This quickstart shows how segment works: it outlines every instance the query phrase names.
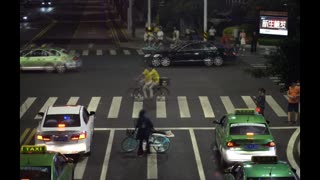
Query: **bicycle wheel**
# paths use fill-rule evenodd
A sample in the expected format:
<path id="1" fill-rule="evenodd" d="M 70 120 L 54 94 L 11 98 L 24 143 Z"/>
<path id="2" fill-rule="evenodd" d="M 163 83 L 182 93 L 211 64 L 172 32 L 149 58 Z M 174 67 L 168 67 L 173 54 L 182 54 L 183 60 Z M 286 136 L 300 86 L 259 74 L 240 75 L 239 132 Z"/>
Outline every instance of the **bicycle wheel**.
<path id="1" fill-rule="evenodd" d="M 156 138 L 155 136 L 154 143 L 155 144 L 161 144 L 158 146 L 153 146 L 153 147 L 156 152 L 163 153 L 167 152 L 167 150 L 168 150 L 170 146 L 170 142 L 168 138 L 166 137 L 161 136 L 157 136 Z"/>
<path id="2" fill-rule="evenodd" d="M 132 93 L 132 96 L 133 100 L 142 100 L 143 96 L 143 93 L 141 88 L 135 88 Z"/>
<path id="3" fill-rule="evenodd" d="M 163 87 L 158 87 L 156 90 L 155 96 L 160 98 L 161 99 L 166 99 L 169 95 L 169 90 L 167 88 Z"/>
<path id="4" fill-rule="evenodd" d="M 121 145 L 122 150 L 126 152 L 131 152 L 135 150 L 137 148 L 138 144 L 138 140 L 132 137 L 126 137 L 126 138 L 122 140 Z"/>

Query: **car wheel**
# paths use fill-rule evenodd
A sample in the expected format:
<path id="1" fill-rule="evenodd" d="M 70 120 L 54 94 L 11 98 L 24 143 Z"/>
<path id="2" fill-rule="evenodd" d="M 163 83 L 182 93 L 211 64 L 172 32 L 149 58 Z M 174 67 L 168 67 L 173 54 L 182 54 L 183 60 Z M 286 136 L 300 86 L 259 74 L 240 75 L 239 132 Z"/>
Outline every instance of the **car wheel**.
<path id="1" fill-rule="evenodd" d="M 66 68 L 64 64 L 57 64 L 56 67 L 56 71 L 59 73 L 64 73 L 66 70 Z"/>
<path id="2" fill-rule="evenodd" d="M 208 66 L 212 66 L 214 62 L 212 58 L 208 57 L 209 58 L 206 58 L 203 60 L 205 65 Z"/>
<path id="3" fill-rule="evenodd" d="M 213 63 L 215 66 L 221 66 L 223 64 L 223 60 L 222 57 L 218 56 L 214 58 Z"/>
<path id="4" fill-rule="evenodd" d="M 161 64 L 162 66 L 167 67 L 171 64 L 171 60 L 167 57 L 165 57 L 161 59 Z"/>
<path id="5" fill-rule="evenodd" d="M 50 73 L 53 72 L 55 68 L 54 68 L 53 64 L 46 64 L 44 68 L 46 72 Z"/>
<path id="6" fill-rule="evenodd" d="M 160 62 L 159 58 L 153 58 L 151 63 L 152 65 L 152 66 L 156 67 L 160 66 Z"/>

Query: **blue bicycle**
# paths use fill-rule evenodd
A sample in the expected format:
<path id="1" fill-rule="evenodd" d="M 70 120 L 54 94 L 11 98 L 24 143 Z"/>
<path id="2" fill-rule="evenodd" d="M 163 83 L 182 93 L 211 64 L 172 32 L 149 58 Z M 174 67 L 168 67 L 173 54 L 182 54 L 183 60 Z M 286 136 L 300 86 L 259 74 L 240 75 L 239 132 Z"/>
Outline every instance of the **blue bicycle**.
<path id="1" fill-rule="evenodd" d="M 164 131 L 163 133 L 157 132 L 151 133 L 153 134 L 149 137 L 150 147 L 153 147 L 155 151 L 159 153 L 163 153 L 167 152 L 170 146 L 170 142 L 169 137 L 174 137 L 174 134 L 170 131 Z M 126 131 L 126 135 L 128 135 L 122 140 L 121 145 L 123 151 L 126 152 L 131 152 L 135 150 L 139 144 L 139 140 L 137 138 L 136 140 L 136 135 L 137 131 L 131 129 L 127 129 Z"/>

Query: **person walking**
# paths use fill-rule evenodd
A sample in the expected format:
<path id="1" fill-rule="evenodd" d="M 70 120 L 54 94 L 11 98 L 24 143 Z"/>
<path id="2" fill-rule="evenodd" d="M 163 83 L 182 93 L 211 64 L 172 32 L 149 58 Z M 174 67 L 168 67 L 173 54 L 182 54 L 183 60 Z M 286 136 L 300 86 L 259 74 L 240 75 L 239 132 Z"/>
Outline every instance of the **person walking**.
<path id="1" fill-rule="evenodd" d="M 209 40 L 211 41 L 215 41 L 215 38 L 216 30 L 212 25 L 209 30 Z"/>
<path id="2" fill-rule="evenodd" d="M 256 108 L 259 114 L 262 114 L 260 115 L 264 116 L 265 104 L 265 94 L 266 92 L 264 88 L 259 88 L 258 90 L 258 94 L 257 98 L 256 96 L 253 96 L 254 101 L 256 105 Z"/>
<path id="3" fill-rule="evenodd" d="M 298 119 L 300 95 L 300 86 L 297 86 L 295 82 L 292 82 L 287 92 L 288 100 L 288 122 L 289 124 L 293 124 L 297 123 Z M 291 113 L 294 112 L 295 116 L 294 121 L 291 121 Z"/>
<path id="4" fill-rule="evenodd" d="M 242 51 L 241 56 L 243 56 L 245 51 L 246 41 L 246 34 L 243 28 L 242 31 L 240 33 L 240 51 Z"/>
<path id="5" fill-rule="evenodd" d="M 179 38 L 180 32 L 179 31 L 176 27 L 173 27 L 173 41 L 175 46 L 178 42 L 179 40 Z"/>
<path id="6" fill-rule="evenodd" d="M 142 110 L 140 110 L 137 123 L 135 129 L 136 127 L 137 133 L 137 138 L 139 141 L 139 145 L 137 155 L 141 158 L 144 152 L 143 149 L 143 142 L 146 142 L 146 153 L 149 154 L 150 154 L 150 149 L 149 136 L 151 135 L 152 131 L 154 128 L 152 121 L 146 116 L 146 112 L 143 108 Z"/>
<path id="7" fill-rule="evenodd" d="M 258 41 L 258 36 L 256 32 L 253 32 L 252 36 L 251 47 L 251 53 L 256 52 L 257 45 Z"/>

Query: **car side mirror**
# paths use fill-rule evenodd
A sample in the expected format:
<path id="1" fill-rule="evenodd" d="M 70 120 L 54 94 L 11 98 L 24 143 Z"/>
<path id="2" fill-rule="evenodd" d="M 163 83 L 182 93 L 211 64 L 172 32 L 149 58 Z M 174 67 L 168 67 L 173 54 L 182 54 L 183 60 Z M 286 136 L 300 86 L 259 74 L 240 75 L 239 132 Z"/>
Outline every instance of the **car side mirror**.
<path id="1" fill-rule="evenodd" d="M 95 112 L 94 111 L 90 111 L 89 115 L 92 116 L 90 115 L 95 115 Z"/>

